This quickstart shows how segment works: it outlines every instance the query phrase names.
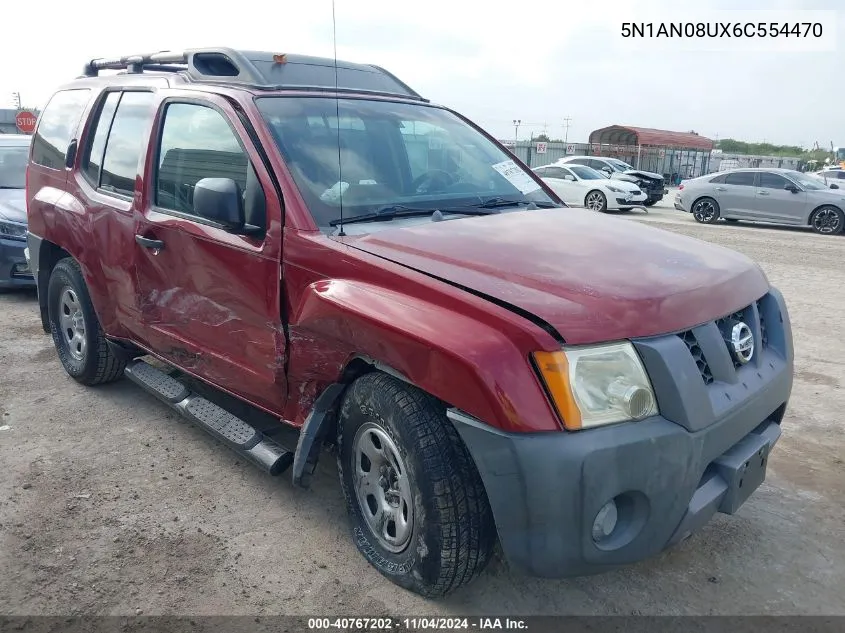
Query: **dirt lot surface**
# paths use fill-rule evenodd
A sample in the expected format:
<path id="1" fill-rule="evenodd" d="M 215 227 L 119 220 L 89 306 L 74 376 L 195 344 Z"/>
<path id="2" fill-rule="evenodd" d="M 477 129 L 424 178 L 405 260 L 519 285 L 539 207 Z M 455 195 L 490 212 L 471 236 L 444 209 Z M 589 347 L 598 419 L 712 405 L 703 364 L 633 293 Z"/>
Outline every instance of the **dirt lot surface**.
<path id="1" fill-rule="evenodd" d="M 845 237 L 827 238 L 802 231 L 743 226 L 698 226 L 686 215 L 667 208 L 630 216 L 630 221 L 642 221 L 738 249 L 759 261 L 789 302 L 796 341 L 796 373 L 793 397 L 784 422 L 784 434 L 771 459 L 768 479 L 734 517 L 718 516 L 688 541 L 652 560 L 603 575 L 559 581 L 523 577 L 497 558 L 478 581 L 442 602 L 425 601 L 390 584 L 367 565 L 350 540 L 334 461 L 323 458 L 312 490 L 293 489 L 288 476 L 270 479 L 126 381 L 93 390 L 76 385 L 61 369 L 50 339 L 40 330 L 34 294 L 0 294 L 0 444 L 0 614 L 309 614 L 313 615 L 530 614 L 737 614 L 768 613 L 845 614 L 845 442 L 843 433 L 845 344 L 842 316 L 845 310 Z"/>

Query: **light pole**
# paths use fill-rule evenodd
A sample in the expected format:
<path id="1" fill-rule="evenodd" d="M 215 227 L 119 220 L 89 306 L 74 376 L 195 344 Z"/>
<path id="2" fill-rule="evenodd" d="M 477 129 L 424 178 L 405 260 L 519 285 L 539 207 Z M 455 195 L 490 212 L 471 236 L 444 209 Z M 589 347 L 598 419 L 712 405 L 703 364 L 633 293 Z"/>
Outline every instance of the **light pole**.
<path id="1" fill-rule="evenodd" d="M 513 119 L 513 124 L 515 128 L 515 145 L 518 141 L 518 129 L 521 123 L 521 119 Z"/>
<path id="2" fill-rule="evenodd" d="M 564 143 L 565 145 L 564 150 L 565 154 L 567 153 L 568 141 L 568 132 L 572 118 L 568 116 L 564 118 L 565 138 Z"/>
<path id="3" fill-rule="evenodd" d="M 14 105 L 15 103 L 16 109 L 20 110 L 22 106 L 22 102 L 20 93 L 18 92 L 13 92 L 12 94 Z"/>

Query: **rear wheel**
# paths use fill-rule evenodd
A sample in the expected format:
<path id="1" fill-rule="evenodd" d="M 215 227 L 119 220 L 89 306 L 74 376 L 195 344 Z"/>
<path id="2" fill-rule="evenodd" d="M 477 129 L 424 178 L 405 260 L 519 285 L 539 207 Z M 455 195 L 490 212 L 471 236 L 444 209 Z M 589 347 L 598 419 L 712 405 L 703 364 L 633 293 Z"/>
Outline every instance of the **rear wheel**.
<path id="1" fill-rule="evenodd" d="M 108 346 L 95 313 L 78 263 L 69 257 L 57 262 L 51 273 L 47 291 L 47 298 L 49 321 L 52 336 L 60 361 L 68 374 L 82 384 L 94 385 L 113 381 L 122 377 L 125 363 L 114 356 Z"/>
<path id="2" fill-rule="evenodd" d="M 646 200 L 643 204 L 645 205 L 643 206 L 649 207 L 653 206 L 659 201 L 657 200 Z"/>
<path id="3" fill-rule="evenodd" d="M 596 211 L 603 212 L 607 210 L 607 200 L 605 196 L 601 191 L 593 190 L 588 193 L 585 197 L 585 207 L 591 210 Z"/>
<path id="4" fill-rule="evenodd" d="M 712 198 L 705 197 L 698 200 L 692 205 L 692 215 L 697 222 L 705 224 L 711 224 L 716 222 L 720 216 L 720 209 L 718 203 Z"/>
<path id="5" fill-rule="evenodd" d="M 820 208 L 813 212 L 810 221 L 812 228 L 818 233 L 828 235 L 836 235 L 842 232 L 845 225 L 845 215 L 843 215 L 843 211 L 833 206 L 827 205 Z"/>
<path id="6" fill-rule="evenodd" d="M 440 597 L 471 581 L 482 571 L 490 559 L 496 536 L 494 521 L 480 477 L 466 448 L 438 400 L 403 382 L 382 373 L 371 373 L 357 379 L 348 389 L 341 407 L 338 431 L 338 468 L 356 546 L 364 557 L 382 574 L 396 584 L 427 597 Z"/>

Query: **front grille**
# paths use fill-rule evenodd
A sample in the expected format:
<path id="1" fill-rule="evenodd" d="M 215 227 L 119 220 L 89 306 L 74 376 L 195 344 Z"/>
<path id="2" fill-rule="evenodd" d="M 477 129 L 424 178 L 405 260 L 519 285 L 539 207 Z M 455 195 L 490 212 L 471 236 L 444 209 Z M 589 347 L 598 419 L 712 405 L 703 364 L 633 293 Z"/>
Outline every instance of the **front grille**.
<path id="1" fill-rule="evenodd" d="M 693 332 L 689 330 L 679 335 L 683 340 L 694 359 L 705 384 L 711 384 L 714 380 L 707 362 Z"/>
<path id="2" fill-rule="evenodd" d="M 769 328 L 764 316 L 766 304 L 769 297 L 764 297 L 744 309 L 715 320 L 700 327 L 705 329 L 714 327 L 718 334 L 719 343 L 715 343 L 716 337 L 709 333 L 702 342 L 698 340 L 694 330 L 688 330 L 678 334 L 686 346 L 695 362 L 704 383 L 709 386 L 715 380 L 713 372 L 708 356 L 712 354 L 727 354 L 730 358 L 734 371 L 740 370 L 745 365 L 738 360 L 731 351 L 728 341 L 724 340 L 728 336 L 734 322 L 741 321 L 748 325 L 754 334 L 756 341 L 755 354 L 760 354 L 769 347 Z M 718 366 L 725 366 L 717 362 Z"/>

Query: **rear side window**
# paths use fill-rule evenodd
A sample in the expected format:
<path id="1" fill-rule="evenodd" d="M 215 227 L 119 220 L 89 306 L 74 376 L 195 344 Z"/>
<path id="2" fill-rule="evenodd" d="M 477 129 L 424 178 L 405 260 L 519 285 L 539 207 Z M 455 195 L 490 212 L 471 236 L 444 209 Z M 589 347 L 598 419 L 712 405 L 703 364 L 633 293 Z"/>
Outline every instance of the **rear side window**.
<path id="1" fill-rule="evenodd" d="M 82 169 L 84 174 L 94 187 L 98 187 L 100 183 L 100 169 L 108 135 L 121 92 L 109 92 L 106 96 L 99 111 L 95 128 L 82 163 Z"/>
<path id="2" fill-rule="evenodd" d="M 116 110 L 107 139 L 100 177 L 100 188 L 116 193 L 129 196 L 133 195 L 140 156 L 152 114 L 153 92 L 123 92 Z"/>
<path id="3" fill-rule="evenodd" d="M 726 174 L 722 174 L 722 175 L 716 177 L 709 180 L 709 183 L 714 184 L 725 184 L 727 175 Z"/>
<path id="4" fill-rule="evenodd" d="M 54 94 L 41 116 L 35 136 L 32 143 L 32 161 L 37 164 L 52 169 L 63 169 L 65 165 L 66 152 L 70 143 L 74 136 L 82 114 L 90 98 L 90 90 L 86 89 L 62 90 Z"/>
<path id="5" fill-rule="evenodd" d="M 726 175 L 725 184 L 747 186 L 754 186 L 755 174 L 754 172 L 737 172 Z"/>

